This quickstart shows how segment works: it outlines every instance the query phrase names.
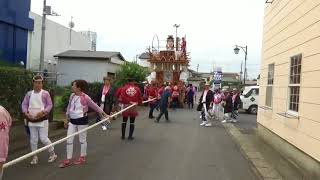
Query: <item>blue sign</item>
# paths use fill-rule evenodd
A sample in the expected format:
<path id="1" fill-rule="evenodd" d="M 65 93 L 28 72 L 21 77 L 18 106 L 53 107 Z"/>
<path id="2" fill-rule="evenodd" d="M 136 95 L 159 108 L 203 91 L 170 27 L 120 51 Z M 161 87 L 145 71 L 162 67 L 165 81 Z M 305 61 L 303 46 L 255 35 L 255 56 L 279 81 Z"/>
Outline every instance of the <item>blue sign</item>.
<path id="1" fill-rule="evenodd" d="M 215 71 L 214 74 L 214 84 L 221 84 L 223 77 L 223 75 L 221 71 Z"/>

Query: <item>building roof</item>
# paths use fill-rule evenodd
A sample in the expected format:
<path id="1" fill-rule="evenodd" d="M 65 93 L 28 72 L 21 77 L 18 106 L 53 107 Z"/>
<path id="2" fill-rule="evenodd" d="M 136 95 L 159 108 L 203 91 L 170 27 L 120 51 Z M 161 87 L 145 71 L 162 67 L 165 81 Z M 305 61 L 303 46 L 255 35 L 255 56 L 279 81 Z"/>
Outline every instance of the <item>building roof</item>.
<path id="1" fill-rule="evenodd" d="M 146 59 L 146 60 L 150 59 L 150 53 L 146 52 L 142 53 L 139 57 L 139 59 Z"/>
<path id="2" fill-rule="evenodd" d="M 55 57 L 64 58 L 78 58 L 95 59 L 110 59 L 110 58 L 115 56 L 119 56 L 122 61 L 125 61 L 124 57 L 122 56 L 120 52 L 104 51 L 87 51 L 74 50 L 70 50 L 63 52 L 53 56 Z"/>

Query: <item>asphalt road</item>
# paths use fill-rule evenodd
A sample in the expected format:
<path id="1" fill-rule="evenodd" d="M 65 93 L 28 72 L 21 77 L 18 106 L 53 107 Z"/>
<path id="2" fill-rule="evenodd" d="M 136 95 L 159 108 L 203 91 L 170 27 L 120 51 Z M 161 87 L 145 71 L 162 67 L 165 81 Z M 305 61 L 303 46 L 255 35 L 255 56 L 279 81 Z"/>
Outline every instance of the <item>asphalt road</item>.
<path id="1" fill-rule="evenodd" d="M 106 132 L 99 127 L 88 132 L 88 149 L 87 164 L 82 166 L 74 166 L 63 169 L 58 168 L 58 164 L 65 158 L 65 144 L 58 145 L 55 150 L 59 156 L 58 161 L 52 164 L 47 164 L 47 158 L 48 154 L 46 152 L 39 155 L 40 160 L 38 165 L 34 166 L 29 165 L 29 160 L 18 164 L 5 170 L 4 180 L 16 180 L 20 179 L 27 180 L 60 180 L 64 179 L 75 180 L 85 180 L 89 179 L 102 180 L 194 180 L 246 180 L 257 179 L 248 162 L 241 153 L 238 147 L 219 122 L 214 122 L 214 126 L 207 128 L 199 126 L 200 122 L 199 115 L 195 110 L 179 109 L 175 111 L 169 111 L 169 115 L 172 122 L 167 124 L 164 119 L 158 124 L 147 118 L 147 108 L 141 108 L 139 117 L 136 124 L 135 141 L 120 140 L 120 120 L 114 121 L 112 129 Z M 251 127 L 255 120 L 255 116 L 243 114 L 241 114 L 241 119 L 237 126 Z M 74 157 L 79 156 L 79 144 L 76 139 Z"/>

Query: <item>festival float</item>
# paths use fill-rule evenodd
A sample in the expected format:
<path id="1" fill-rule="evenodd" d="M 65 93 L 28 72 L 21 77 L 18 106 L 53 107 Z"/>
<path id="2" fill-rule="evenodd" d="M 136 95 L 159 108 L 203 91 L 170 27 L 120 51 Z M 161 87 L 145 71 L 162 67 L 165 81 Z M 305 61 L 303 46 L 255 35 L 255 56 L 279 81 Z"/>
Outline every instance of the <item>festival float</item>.
<path id="1" fill-rule="evenodd" d="M 189 54 L 187 51 L 187 44 L 186 37 L 181 37 L 183 38 L 176 37 L 176 39 L 171 35 L 169 35 L 166 40 L 166 47 L 160 48 L 159 44 L 159 40 L 157 37 L 158 44 L 157 48 L 152 45 L 152 48 L 149 48 L 149 53 L 150 57 L 149 59 L 151 75 L 149 76 L 149 80 L 156 80 L 160 84 L 166 83 L 177 84 L 181 82 L 187 82 L 188 74 L 188 68 L 190 59 L 189 58 Z"/>

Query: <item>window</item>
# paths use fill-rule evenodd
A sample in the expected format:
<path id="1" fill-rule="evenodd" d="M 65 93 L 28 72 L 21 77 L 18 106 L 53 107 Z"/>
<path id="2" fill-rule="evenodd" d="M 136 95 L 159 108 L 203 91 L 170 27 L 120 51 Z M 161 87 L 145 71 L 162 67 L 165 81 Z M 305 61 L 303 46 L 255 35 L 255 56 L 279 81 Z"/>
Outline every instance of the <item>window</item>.
<path id="1" fill-rule="evenodd" d="M 301 65 L 302 55 L 296 55 L 298 56 L 291 57 L 290 72 L 289 94 L 289 110 L 294 112 L 298 112 L 299 110 L 300 89 L 301 75 Z"/>
<path id="2" fill-rule="evenodd" d="M 268 69 L 268 80 L 266 90 L 266 103 L 265 101 L 266 106 L 271 107 L 272 107 L 273 90 L 274 78 L 274 64 L 269 64 Z"/>
<path id="3" fill-rule="evenodd" d="M 247 98 L 251 96 L 258 96 L 259 94 L 259 89 L 257 88 L 253 88 L 255 89 L 252 89 L 247 93 L 243 95 Z"/>

